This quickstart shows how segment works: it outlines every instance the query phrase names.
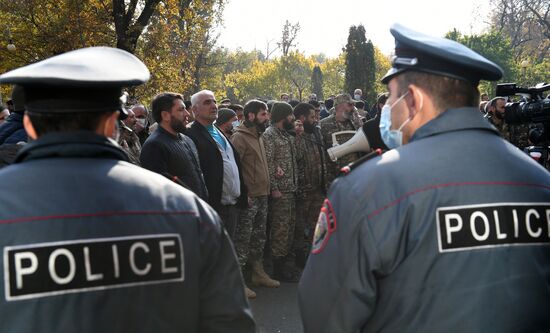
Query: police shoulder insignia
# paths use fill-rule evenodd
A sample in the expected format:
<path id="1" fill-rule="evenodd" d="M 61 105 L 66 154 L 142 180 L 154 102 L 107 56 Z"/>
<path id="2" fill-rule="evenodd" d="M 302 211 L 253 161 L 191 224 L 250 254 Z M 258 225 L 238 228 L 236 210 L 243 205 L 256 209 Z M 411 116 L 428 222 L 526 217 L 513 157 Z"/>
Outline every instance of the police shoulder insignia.
<path id="1" fill-rule="evenodd" d="M 312 247 L 311 253 L 316 254 L 320 253 L 327 244 L 331 234 L 336 230 L 336 218 L 332 206 L 331 202 L 327 199 L 325 199 L 322 206 L 318 219 L 315 230 Z"/>

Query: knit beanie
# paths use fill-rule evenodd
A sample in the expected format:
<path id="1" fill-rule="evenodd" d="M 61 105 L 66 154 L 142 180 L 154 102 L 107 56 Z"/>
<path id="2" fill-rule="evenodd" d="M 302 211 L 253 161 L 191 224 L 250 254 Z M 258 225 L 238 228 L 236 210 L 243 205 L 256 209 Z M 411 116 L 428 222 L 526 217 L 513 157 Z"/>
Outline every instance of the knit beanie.
<path id="1" fill-rule="evenodd" d="M 227 108 L 223 108 L 218 111 L 218 116 L 216 122 L 217 125 L 222 125 L 226 123 L 236 116 L 236 115 L 235 111 L 232 110 Z"/>
<path id="2" fill-rule="evenodd" d="M 271 112 L 271 122 L 274 124 L 280 121 L 288 116 L 292 114 L 293 110 L 291 105 L 285 102 L 276 102 L 275 104 L 274 102 Z"/>

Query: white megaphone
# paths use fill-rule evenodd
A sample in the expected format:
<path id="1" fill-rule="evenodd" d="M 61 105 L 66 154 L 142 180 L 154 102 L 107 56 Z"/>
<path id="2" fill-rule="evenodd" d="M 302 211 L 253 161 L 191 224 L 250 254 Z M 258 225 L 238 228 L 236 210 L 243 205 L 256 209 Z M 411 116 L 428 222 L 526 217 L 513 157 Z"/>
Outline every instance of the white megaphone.
<path id="1" fill-rule="evenodd" d="M 343 156 L 351 153 L 360 152 L 370 152 L 371 147 L 362 127 L 356 132 L 351 131 L 355 135 L 350 139 L 342 144 L 337 144 L 336 137 L 337 134 L 344 134 L 341 132 L 333 133 L 333 140 L 334 146 L 326 150 L 331 160 L 334 161 Z"/>

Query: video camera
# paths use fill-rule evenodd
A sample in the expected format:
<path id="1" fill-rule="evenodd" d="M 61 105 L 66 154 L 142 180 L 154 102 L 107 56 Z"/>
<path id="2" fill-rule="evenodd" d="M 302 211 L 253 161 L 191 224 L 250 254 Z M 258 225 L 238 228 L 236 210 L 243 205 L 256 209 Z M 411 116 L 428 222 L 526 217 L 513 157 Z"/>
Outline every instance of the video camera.
<path id="1" fill-rule="evenodd" d="M 544 97 L 542 92 L 550 90 L 550 84 L 540 83 L 534 87 L 526 88 L 517 87 L 516 83 L 505 83 L 503 84 L 498 84 L 496 90 L 496 96 L 503 96 L 520 95 L 524 98 L 519 102 L 506 103 L 505 108 L 505 121 L 509 124 L 533 124 L 529 134 L 529 139 L 535 146 L 526 147 L 524 151 L 550 171 L 550 99 Z"/>
<path id="2" fill-rule="evenodd" d="M 506 123 L 511 124 L 540 123 L 550 124 L 550 99 L 544 98 L 543 93 L 545 91 L 550 90 L 550 84 L 540 83 L 533 87 L 526 88 L 518 87 L 516 83 L 504 83 L 502 84 L 498 84 L 496 90 L 496 96 L 506 97 L 504 96 L 521 95 L 524 101 L 508 103 L 505 106 L 505 119 Z"/>

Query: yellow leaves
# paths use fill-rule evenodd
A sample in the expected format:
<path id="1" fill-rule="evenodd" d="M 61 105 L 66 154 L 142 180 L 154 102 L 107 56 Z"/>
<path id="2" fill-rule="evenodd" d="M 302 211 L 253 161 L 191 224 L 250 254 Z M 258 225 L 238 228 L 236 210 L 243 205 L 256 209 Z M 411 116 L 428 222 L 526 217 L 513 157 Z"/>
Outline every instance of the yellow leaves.
<path id="1" fill-rule="evenodd" d="M 374 55 L 376 68 L 375 75 L 375 92 L 379 93 L 387 91 L 387 87 L 383 84 L 380 81 L 390 68 L 391 64 L 390 58 L 382 53 L 382 52 L 378 47 L 374 46 Z"/>
<path id="2" fill-rule="evenodd" d="M 327 96 L 340 94 L 344 90 L 345 74 L 345 54 L 343 53 L 336 58 L 327 59 L 324 63 L 320 64 L 321 70 L 323 74 L 323 87 L 324 95 Z"/>

